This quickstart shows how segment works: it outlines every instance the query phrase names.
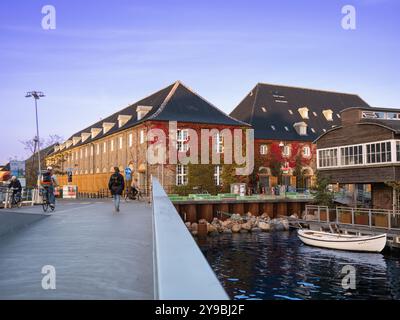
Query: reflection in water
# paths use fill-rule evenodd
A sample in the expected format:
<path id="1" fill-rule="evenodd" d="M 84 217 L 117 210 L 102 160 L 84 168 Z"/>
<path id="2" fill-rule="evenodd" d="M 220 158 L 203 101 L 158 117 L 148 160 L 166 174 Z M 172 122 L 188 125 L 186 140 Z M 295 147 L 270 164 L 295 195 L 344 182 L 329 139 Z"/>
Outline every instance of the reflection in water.
<path id="1" fill-rule="evenodd" d="M 253 234 L 225 234 L 215 237 L 209 237 L 205 239 L 198 239 L 198 244 L 229 295 L 235 299 L 289 299 L 293 300 L 304 299 L 400 299 L 400 256 L 368 253 L 357 253 L 316 248 L 303 245 L 297 236 L 295 231 L 290 232 L 280 232 Z M 341 271 L 344 265 L 353 265 L 356 269 L 356 290 L 346 290 L 341 287 L 342 276 Z"/>

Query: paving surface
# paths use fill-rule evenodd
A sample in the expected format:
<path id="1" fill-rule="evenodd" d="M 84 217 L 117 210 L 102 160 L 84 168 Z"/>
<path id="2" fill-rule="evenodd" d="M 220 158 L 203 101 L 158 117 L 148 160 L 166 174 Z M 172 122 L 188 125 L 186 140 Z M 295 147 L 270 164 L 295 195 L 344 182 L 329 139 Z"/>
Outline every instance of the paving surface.
<path id="1" fill-rule="evenodd" d="M 153 299 L 152 217 L 150 205 L 146 202 L 121 202 L 121 212 L 114 214 L 112 200 L 103 199 L 101 200 L 60 200 L 55 211 L 51 216 L 31 224 L 19 230 L 0 237 L 0 299 Z M 56 274 L 56 289 L 43 290 L 42 285 L 42 268 L 47 265 L 54 266 Z M 41 206 L 7 210 L 8 213 L 17 210 L 29 213 L 41 213 Z"/>

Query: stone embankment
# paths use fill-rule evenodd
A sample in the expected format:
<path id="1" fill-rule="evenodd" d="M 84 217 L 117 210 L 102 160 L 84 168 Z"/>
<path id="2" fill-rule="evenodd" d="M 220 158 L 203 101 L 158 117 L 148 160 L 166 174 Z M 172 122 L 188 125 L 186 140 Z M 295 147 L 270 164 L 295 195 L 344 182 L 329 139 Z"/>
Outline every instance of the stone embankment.
<path id="1" fill-rule="evenodd" d="M 220 234 L 235 233 L 246 233 L 250 232 L 255 233 L 259 232 L 280 231 L 285 231 L 289 229 L 289 222 L 288 217 L 281 217 L 272 219 L 265 213 L 260 216 L 253 216 L 250 212 L 243 216 L 236 214 L 232 214 L 227 220 L 221 220 L 215 217 L 212 222 L 208 223 L 205 219 L 201 219 L 196 223 L 185 222 L 186 226 L 193 236 L 202 235 L 216 236 Z M 297 218 L 297 216 L 293 214 L 292 218 Z"/>

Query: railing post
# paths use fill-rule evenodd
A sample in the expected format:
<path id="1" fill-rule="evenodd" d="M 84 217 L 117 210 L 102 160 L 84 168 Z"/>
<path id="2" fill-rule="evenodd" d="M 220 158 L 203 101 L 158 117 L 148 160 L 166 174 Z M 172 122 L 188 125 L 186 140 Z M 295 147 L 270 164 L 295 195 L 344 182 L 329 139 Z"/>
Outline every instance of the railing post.
<path id="1" fill-rule="evenodd" d="M 317 210 L 318 214 L 318 220 L 320 223 L 320 207 L 319 205 Z"/>
<path id="2" fill-rule="evenodd" d="M 337 206 L 336 208 L 336 224 L 340 223 L 339 222 L 339 210 Z"/>
<path id="3" fill-rule="evenodd" d="M 352 220 L 352 225 L 354 225 L 354 208 L 351 208 Z"/>
<path id="4" fill-rule="evenodd" d="M 330 221 L 329 216 L 330 212 L 329 207 L 326 207 L 326 220 L 328 224 Z"/>
<path id="5" fill-rule="evenodd" d="M 369 227 L 372 228 L 372 212 L 370 208 L 368 213 L 369 217 Z"/>
<path id="6" fill-rule="evenodd" d="M 388 211 L 388 228 L 390 231 L 391 227 L 391 211 Z"/>

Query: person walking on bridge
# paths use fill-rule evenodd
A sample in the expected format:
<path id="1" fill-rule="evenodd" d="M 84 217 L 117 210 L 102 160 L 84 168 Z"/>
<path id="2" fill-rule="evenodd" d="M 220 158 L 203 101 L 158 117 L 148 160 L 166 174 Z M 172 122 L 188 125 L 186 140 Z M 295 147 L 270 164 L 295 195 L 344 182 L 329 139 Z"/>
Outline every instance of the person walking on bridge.
<path id="1" fill-rule="evenodd" d="M 114 167 L 114 173 L 111 175 L 108 186 L 110 191 L 113 196 L 115 209 L 116 212 L 119 212 L 120 198 L 124 190 L 125 186 L 124 177 L 121 175 L 118 167 Z"/>

